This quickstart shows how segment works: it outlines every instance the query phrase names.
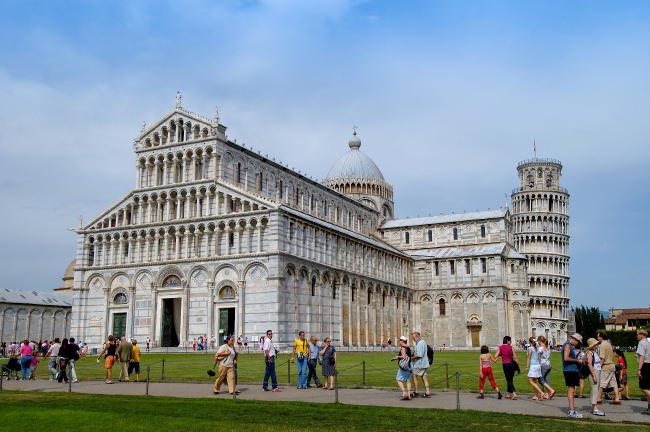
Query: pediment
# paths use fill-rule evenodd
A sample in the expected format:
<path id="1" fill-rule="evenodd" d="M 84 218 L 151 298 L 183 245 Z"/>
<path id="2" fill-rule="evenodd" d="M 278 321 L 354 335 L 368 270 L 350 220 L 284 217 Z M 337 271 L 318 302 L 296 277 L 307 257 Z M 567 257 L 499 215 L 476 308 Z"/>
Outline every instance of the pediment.
<path id="1" fill-rule="evenodd" d="M 141 151 L 157 147 L 162 147 L 202 139 L 219 136 L 224 139 L 226 127 L 219 124 L 218 112 L 215 108 L 215 117 L 211 119 L 186 110 L 181 107 L 175 107 L 152 125 L 148 126 L 143 122 L 140 134 L 134 139 L 134 150 Z"/>

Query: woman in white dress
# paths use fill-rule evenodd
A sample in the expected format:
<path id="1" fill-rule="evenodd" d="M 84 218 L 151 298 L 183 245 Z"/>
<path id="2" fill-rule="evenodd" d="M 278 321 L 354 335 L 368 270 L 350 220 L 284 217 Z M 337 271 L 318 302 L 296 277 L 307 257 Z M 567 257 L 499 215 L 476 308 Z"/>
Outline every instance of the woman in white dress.
<path id="1" fill-rule="evenodd" d="M 536 339 L 530 336 L 529 341 L 529 346 L 527 350 L 527 363 L 526 368 L 528 375 L 529 384 L 533 387 L 534 395 L 530 400 L 539 400 L 543 398 L 543 393 L 536 381 L 541 377 L 541 367 L 539 359 L 540 355 L 537 346 Z"/>

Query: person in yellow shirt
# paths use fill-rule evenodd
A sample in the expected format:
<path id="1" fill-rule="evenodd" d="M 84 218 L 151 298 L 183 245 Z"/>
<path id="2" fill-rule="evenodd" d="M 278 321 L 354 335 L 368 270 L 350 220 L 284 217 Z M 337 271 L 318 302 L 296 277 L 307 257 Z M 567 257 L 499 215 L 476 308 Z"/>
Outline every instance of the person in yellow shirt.
<path id="1" fill-rule="evenodd" d="M 298 360 L 297 364 L 298 368 L 298 389 L 307 389 L 308 382 L 307 377 L 307 362 L 309 358 L 310 349 L 308 341 L 305 338 L 305 333 L 302 331 L 299 332 L 299 339 L 295 340 L 290 362 L 294 363 L 294 358 L 297 354 Z"/>
<path id="2" fill-rule="evenodd" d="M 135 339 L 131 341 L 133 346 L 132 349 L 132 357 L 128 369 L 128 374 L 129 378 L 131 374 L 135 369 L 136 377 L 135 382 L 139 382 L 140 366 L 140 350 L 137 345 L 137 341 Z"/>

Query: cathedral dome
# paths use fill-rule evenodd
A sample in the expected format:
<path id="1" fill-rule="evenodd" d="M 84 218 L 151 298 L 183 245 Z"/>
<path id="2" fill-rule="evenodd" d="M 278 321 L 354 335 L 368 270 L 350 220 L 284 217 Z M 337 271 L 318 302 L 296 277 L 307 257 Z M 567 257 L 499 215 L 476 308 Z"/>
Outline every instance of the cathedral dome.
<path id="1" fill-rule="evenodd" d="M 384 180 L 382 173 L 373 161 L 365 154 L 359 150 L 362 141 L 357 137 L 355 132 L 354 137 L 349 142 L 350 151 L 345 154 L 333 165 L 325 179 L 326 182 L 331 182 L 335 180 L 352 179 L 377 179 Z"/>

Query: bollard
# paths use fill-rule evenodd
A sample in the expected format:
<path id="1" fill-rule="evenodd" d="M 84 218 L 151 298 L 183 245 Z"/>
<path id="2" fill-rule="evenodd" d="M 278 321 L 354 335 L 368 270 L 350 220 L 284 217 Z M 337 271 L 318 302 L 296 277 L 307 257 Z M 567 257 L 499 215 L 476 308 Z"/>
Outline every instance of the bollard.
<path id="1" fill-rule="evenodd" d="M 449 389 L 449 377 L 448 364 L 446 361 L 445 365 L 446 373 L 446 389 Z"/>
<path id="2" fill-rule="evenodd" d="M 162 363 L 162 371 L 161 380 L 162 380 L 166 379 L 164 377 L 164 373 L 165 361 L 163 358 Z"/>
<path id="3" fill-rule="evenodd" d="M 335 395 L 335 403 L 339 404 L 338 391 L 338 371 L 335 371 L 334 379 Z"/>
<path id="4" fill-rule="evenodd" d="M 146 386 L 145 395 L 147 396 L 149 395 L 149 391 L 150 373 L 150 366 L 147 366 L 147 371 Z"/>
<path id="5" fill-rule="evenodd" d="M 234 387 L 232 397 L 233 395 L 233 399 L 236 399 L 237 387 L 237 367 L 235 366 L 233 367 L 234 379 Z"/>
<path id="6" fill-rule="evenodd" d="M 362 363 L 362 386 L 365 387 L 366 385 L 366 363 L 364 360 Z"/>
<path id="7" fill-rule="evenodd" d="M 287 362 L 288 368 L 288 379 L 287 383 L 289 384 L 291 383 L 290 376 L 290 370 L 291 362 L 289 361 Z"/>
<path id="8" fill-rule="evenodd" d="M 456 400 L 457 404 L 456 409 L 459 410 L 460 410 L 460 405 L 459 386 L 459 376 L 460 376 L 459 372 L 456 372 L 455 377 L 456 375 Z"/>

